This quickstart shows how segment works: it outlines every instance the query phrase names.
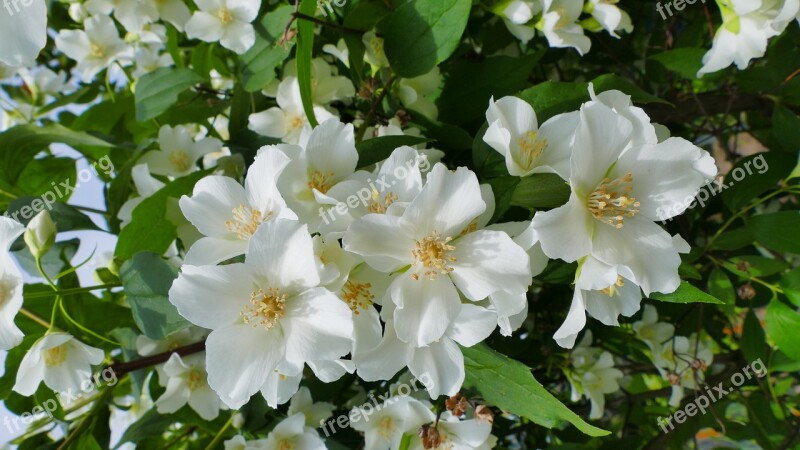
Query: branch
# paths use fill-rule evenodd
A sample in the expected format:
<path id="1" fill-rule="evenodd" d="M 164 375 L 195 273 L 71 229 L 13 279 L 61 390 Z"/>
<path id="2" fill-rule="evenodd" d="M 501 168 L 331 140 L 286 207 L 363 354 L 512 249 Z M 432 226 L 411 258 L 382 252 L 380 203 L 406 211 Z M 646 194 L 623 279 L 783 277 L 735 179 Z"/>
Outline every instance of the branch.
<path id="1" fill-rule="evenodd" d="M 174 352 L 182 356 L 191 355 L 205 350 L 205 341 L 203 341 L 158 354 L 138 359 L 132 361 L 115 363 L 108 367 L 118 376 L 166 362 Z"/>
<path id="2" fill-rule="evenodd" d="M 704 93 L 699 95 L 678 98 L 670 101 L 676 106 L 652 103 L 642 106 L 654 122 L 665 124 L 684 124 L 699 117 L 744 111 L 756 111 L 767 117 L 771 117 L 774 103 L 767 98 L 754 94 L 739 94 L 732 98 L 729 94 L 719 93 Z"/>

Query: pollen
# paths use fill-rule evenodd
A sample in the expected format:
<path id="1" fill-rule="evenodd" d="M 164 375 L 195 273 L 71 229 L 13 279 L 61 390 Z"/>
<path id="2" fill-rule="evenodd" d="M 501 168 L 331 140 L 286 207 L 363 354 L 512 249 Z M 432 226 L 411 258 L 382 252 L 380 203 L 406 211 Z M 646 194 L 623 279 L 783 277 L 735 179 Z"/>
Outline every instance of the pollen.
<path id="1" fill-rule="evenodd" d="M 192 162 L 190 157 L 188 153 L 184 150 L 177 150 L 171 152 L 169 156 L 169 161 L 175 170 L 179 172 L 184 172 L 190 169 Z"/>
<path id="2" fill-rule="evenodd" d="M 223 25 L 227 25 L 233 22 L 233 16 L 231 12 L 226 8 L 222 8 L 217 11 L 217 17 Z"/>
<path id="3" fill-rule="evenodd" d="M 295 131 L 301 129 L 305 124 L 306 120 L 304 116 L 297 114 L 289 117 L 288 122 L 288 127 L 290 131 Z"/>
<path id="4" fill-rule="evenodd" d="M 43 352 L 43 357 L 45 362 L 47 366 L 58 366 L 62 365 L 65 361 L 68 353 L 67 349 L 65 345 L 60 345 L 60 346 L 49 349 Z"/>
<path id="5" fill-rule="evenodd" d="M 604 178 L 594 191 L 589 196 L 587 202 L 587 206 L 593 216 L 600 221 L 613 226 L 618 229 L 623 228 L 625 217 L 633 217 L 639 212 L 640 204 L 635 197 L 631 196 L 633 178 L 632 174 L 629 172 L 624 175 L 613 180 Z"/>
<path id="6" fill-rule="evenodd" d="M 573 21 L 567 14 L 564 8 L 558 8 L 554 11 L 559 15 L 559 21 L 552 27 L 556 30 L 565 28 L 568 25 Z"/>
<path id="7" fill-rule="evenodd" d="M 457 261 L 456 257 L 449 253 L 457 248 L 449 243 L 453 239 L 450 237 L 441 237 L 437 231 L 419 241 L 416 241 L 415 248 L 412 253 L 415 260 L 424 270 L 423 275 L 433 281 L 439 274 L 446 275 L 453 271 L 453 268 L 449 266 L 449 263 Z M 416 280 L 419 280 L 419 272 L 414 272 L 411 277 Z"/>
<path id="8" fill-rule="evenodd" d="M 190 391 L 194 391 L 206 385 L 206 378 L 205 374 L 200 371 L 195 369 L 190 372 L 186 377 L 187 385 Z"/>
<path id="9" fill-rule="evenodd" d="M 225 222 L 226 229 L 230 232 L 235 233 L 239 239 L 245 240 L 250 238 L 257 230 L 260 224 L 271 218 L 273 214 L 271 211 L 264 215 L 258 210 L 252 209 L 242 204 L 232 210 L 233 216 L 233 220 Z"/>
<path id="10" fill-rule="evenodd" d="M 538 139 L 538 132 L 534 131 L 530 131 L 519 137 L 518 144 L 520 151 L 520 162 L 523 167 L 529 169 L 533 168 L 538 162 L 548 144 L 547 140 Z"/>
<path id="11" fill-rule="evenodd" d="M 295 448 L 294 443 L 288 440 L 284 439 L 284 440 L 280 441 L 279 446 L 278 444 L 277 450 L 294 450 Z"/>
<path id="12" fill-rule="evenodd" d="M 333 180 L 334 176 L 333 172 L 324 173 L 317 170 L 310 174 L 308 183 L 308 187 L 313 190 L 315 189 L 322 193 L 327 193 L 329 189 L 333 186 L 334 182 Z"/>
<path id="13" fill-rule="evenodd" d="M 351 280 L 348 280 L 343 287 L 341 291 L 341 298 L 347 303 L 354 315 L 359 315 L 361 309 L 365 309 L 372 305 L 375 296 L 371 293 L 372 283 L 356 283 Z"/>
<path id="14" fill-rule="evenodd" d="M 251 294 L 250 302 L 245 307 L 240 314 L 243 318 L 244 322 L 252 325 L 254 328 L 260 325 L 269 330 L 284 316 L 285 302 L 287 297 L 286 294 L 281 294 L 277 288 L 270 288 L 265 291 L 261 289 Z"/>
<path id="15" fill-rule="evenodd" d="M 388 440 L 390 440 L 394 433 L 396 429 L 395 425 L 394 420 L 391 416 L 384 416 L 380 421 L 378 425 L 378 431 L 381 436 Z"/>
<path id="16" fill-rule="evenodd" d="M 381 214 L 385 213 L 389 206 L 393 203 L 398 200 L 398 196 L 392 192 L 388 192 L 386 196 L 381 201 L 381 195 L 377 190 L 373 190 L 371 197 L 367 205 L 367 210 L 371 213 L 376 213 Z"/>
<path id="17" fill-rule="evenodd" d="M 101 46 L 97 44 L 91 42 L 90 47 L 90 55 L 96 58 L 102 58 L 104 57 L 106 53 L 105 49 Z"/>
<path id="18" fill-rule="evenodd" d="M 616 296 L 620 296 L 620 292 L 618 288 L 624 286 L 624 282 L 622 277 L 618 275 L 616 282 L 608 287 L 601 289 L 600 291 L 608 296 L 612 298 Z"/>

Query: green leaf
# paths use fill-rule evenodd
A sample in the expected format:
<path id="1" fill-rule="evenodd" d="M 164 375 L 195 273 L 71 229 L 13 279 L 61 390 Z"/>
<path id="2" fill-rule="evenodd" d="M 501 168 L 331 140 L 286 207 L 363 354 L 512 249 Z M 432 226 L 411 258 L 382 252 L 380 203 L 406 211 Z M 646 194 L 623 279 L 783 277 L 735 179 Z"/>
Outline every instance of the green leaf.
<path id="1" fill-rule="evenodd" d="M 794 157 L 780 152 L 767 152 L 749 156 L 738 161 L 725 177 L 721 194 L 723 201 L 731 211 L 737 211 L 748 204 L 753 199 L 770 189 L 777 186 L 778 182 L 788 176 L 797 161 Z"/>
<path id="2" fill-rule="evenodd" d="M 706 52 L 704 48 L 686 47 L 684 48 L 679 48 L 660 53 L 649 57 L 649 59 L 653 60 L 664 66 L 666 69 L 671 71 L 686 79 L 697 79 L 697 73 L 702 66 L 702 59 Z"/>
<path id="3" fill-rule="evenodd" d="M 398 7 L 378 27 L 384 36 L 384 50 L 392 68 L 400 77 L 411 78 L 425 74 L 449 57 L 456 48 L 466 27 L 472 4 L 472 0 L 409 0 Z"/>
<path id="4" fill-rule="evenodd" d="M 670 105 L 670 103 L 645 91 L 629 80 L 621 77 L 615 74 L 605 74 L 596 78 L 592 81 L 596 95 L 609 90 L 618 90 L 626 94 L 631 96 L 632 101 L 638 103 L 660 103 Z"/>
<path id="5" fill-rule="evenodd" d="M 178 198 L 183 195 L 190 194 L 196 182 L 208 173 L 205 172 L 197 172 L 178 179 L 168 184 L 153 195 L 140 203 L 134 210 L 132 214 L 132 221 L 120 233 L 114 255 L 119 262 L 129 259 L 135 254 L 142 251 L 148 251 L 158 254 L 163 254 L 177 237 L 176 225 L 166 218 L 168 200 L 172 198 Z"/>
<path id="6" fill-rule="evenodd" d="M 532 69 L 544 53 L 543 51 L 536 54 L 519 58 L 514 58 L 507 56 L 499 56 L 487 58 L 479 62 L 475 62 L 468 60 L 458 60 L 447 71 L 448 77 L 437 103 L 439 110 L 439 119 L 448 123 L 459 125 L 484 117 L 485 112 L 492 97 L 498 99 L 504 96 L 514 94 L 524 86 Z"/>
<path id="7" fill-rule="evenodd" d="M 146 74 L 139 78 L 135 86 L 135 100 L 136 120 L 141 121 L 146 121 L 157 117 L 177 102 L 179 95 L 191 87 L 204 81 L 203 77 L 191 70 L 187 69 L 164 67 L 150 73 Z"/>
<path id="8" fill-rule="evenodd" d="M 246 92 L 255 92 L 260 90 L 276 77 L 275 69 L 282 62 L 287 59 L 294 45 L 294 42 L 279 43 L 283 35 L 285 28 L 291 17 L 293 8 L 288 5 L 280 5 L 273 11 L 265 15 L 256 28 L 257 36 L 255 44 L 244 54 L 240 58 L 243 64 L 242 69 L 242 86 Z"/>
<path id="9" fill-rule="evenodd" d="M 368 139 L 357 143 L 356 147 L 359 154 L 359 160 L 358 167 L 363 168 L 387 159 L 396 148 L 404 146 L 413 146 L 427 142 L 427 139 L 419 137 L 404 135 L 394 135 L 392 136 L 384 136 Z"/>
<path id="10" fill-rule="evenodd" d="M 784 274 L 780 281 L 780 285 L 784 292 L 784 295 L 796 306 L 800 307 L 800 266 Z"/>
<path id="11" fill-rule="evenodd" d="M 774 125 L 773 134 L 783 150 L 794 154 L 800 151 L 800 117 L 789 109 L 780 105 L 776 105 L 773 113 L 772 120 Z"/>
<path id="12" fill-rule="evenodd" d="M 77 230 L 100 230 L 91 219 L 72 206 L 59 202 L 55 202 L 50 205 L 49 212 L 56 225 L 59 232 Z M 25 225 L 36 215 L 36 207 L 41 201 L 44 208 L 48 205 L 41 198 L 29 197 L 22 197 L 10 203 L 8 211 L 10 216 L 15 218 Z M 32 210 L 30 214 L 23 214 L 23 210 L 25 206 L 30 206 Z M 14 213 L 19 211 L 19 214 L 15 217 Z"/>
<path id="13" fill-rule="evenodd" d="M 298 79 L 303 107 L 306 115 L 312 127 L 316 127 L 318 124 L 313 108 L 312 71 L 312 58 L 315 33 L 315 24 L 307 20 L 298 19 L 298 26 L 296 61 Z M 299 11 L 304 14 L 313 16 L 315 12 L 317 4 L 317 0 L 300 0 Z"/>
<path id="14" fill-rule="evenodd" d="M 797 339 L 797 333 L 800 328 L 800 315 L 797 311 L 781 301 L 777 298 L 773 298 L 768 307 L 765 319 L 767 332 L 780 350 L 794 360 L 800 360 L 800 340 Z"/>
<path id="15" fill-rule="evenodd" d="M 649 296 L 652 299 L 665 302 L 676 303 L 700 303 L 725 304 L 722 301 L 702 291 L 683 280 L 677 290 L 669 294 L 657 293 L 653 293 Z"/>
<path id="16" fill-rule="evenodd" d="M 715 267 L 710 274 L 708 282 L 708 290 L 709 294 L 718 299 L 723 301 L 726 305 L 735 305 L 736 299 L 736 294 L 732 283 L 729 278 L 722 269 Z"/>
<path id="17" fill-rule="evenodd" d="M 531 209 L 546 209 L 558 207 L 564 205 L 568 200 L 571 192 L 569 187 L 565 181 L 556 174 L 535 174 L 522 178 L 520 182 L 516 187 L 511 199 L 511 205 L 523 207 Z"/>
<path id="18" fill-rule="evenodd" d="M 175 307 L 169 301 L 169 291 L 173 282 L 178 276 L 177 269 L 162 259 L 159 255 L 152 253 L 139 253 L 130 260 L 124 263 L 121 268 L 120 275 L 136 324 L 146 337 L 157 340 L 163 340 L 170 334 L 188 326 L 189 322 L 182 318 Z"/>
<path id="19" fill-rule="evenodd" d="M 610 433 L 587 423 L 550 393 L 534 378 L 528 367 L 493 350 L 483 343 L 470 348 L 462 347 L 466 371 L 465 386 L 476 389 L 483 397 L 487 403 L 492 404 L 503 410 L 523 417 L 547 428 L 552 428 L 568 421 L 589 436 L 604 436 Z"/>
<path id="20" fill-rule="evenodd" d="M 533 106 L 535 112 L 539 123 L 542 123 L 551 117 L 560 113 L 578 110 L 582 104 L 590 99 L 588 89 L 588 83 L 558 82 L 560 81 L 546 81 L 537 85 L 527 89 L 519 93 L 519 97 L 526 101 Z"/>
<path id="21" fill-rule="evenodd" d="M 764 331 L 758 318 L 750 308 L 744 321 L 741 342 L 741 347 L 742 353 L 747 361 L 754 361 L 758 360 L 767 361 L 767 351 L 768 347 L 766 341 Z"/>
<path id="22" fill-rule="evenodd" d="M 756 241 L 769 248 L 778 251 L 800 254 L 800 239 L 798 239 L 797 233 L 800 228 L 800 212 L 796 211 L 785 211 L 755 216 L 751 217 L 747 223 L 748 228 L 752 231 Z"/>

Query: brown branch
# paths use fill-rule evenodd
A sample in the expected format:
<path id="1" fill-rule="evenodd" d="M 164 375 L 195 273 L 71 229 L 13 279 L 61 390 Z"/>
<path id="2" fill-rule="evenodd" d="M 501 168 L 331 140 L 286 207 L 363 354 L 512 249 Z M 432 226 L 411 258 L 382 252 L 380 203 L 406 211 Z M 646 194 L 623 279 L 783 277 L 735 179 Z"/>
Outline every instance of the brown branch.
<path id="1" fill-rule="evenodd" d="M 107 368 L 111 370 L 118 376 L 166 362 L 174 352 L 181 356 L 185 356 L 201 352 L 205 350 L 205 341 L 202 341 L 162 353 L 126 362 L 119 362 L 111 365 Z"/>
<path id="2" fill-rule="evenodd" d="M 768 98 L 753 94 L 740 94 L 733 98 L 728 94 L 718 93 L 705 93 L 671 100 L 674 106 L 653 103 L 642 106 L 654 122 L 665 124 L 683 124 L 699 117 L 742 111 L 756 111 L 767 117 L 772 116 L 773 103 Z"/>

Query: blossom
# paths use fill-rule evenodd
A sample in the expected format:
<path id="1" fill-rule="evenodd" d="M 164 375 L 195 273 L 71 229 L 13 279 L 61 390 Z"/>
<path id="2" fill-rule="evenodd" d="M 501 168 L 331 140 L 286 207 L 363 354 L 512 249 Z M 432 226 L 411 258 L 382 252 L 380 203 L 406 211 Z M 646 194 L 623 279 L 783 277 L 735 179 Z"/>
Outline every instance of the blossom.
<path id="1" fill-rule="evenodd" d="M 10 247 L 14 242 L 25 230 L 24 226 L 12 219 L 0 215 L 0 350 L 8 350 L 19 345 L 23 338 L 23 334 L 15 324 L 14 319 L 23 304 L 23 291 L 22 287 L 23 281 L 20 271 L 9 254 Z"/>
<path id="2" fill-rule="evenodd" d="M 558 48 L 573 47 L 582 55 L 590 51 L 591 43 L 589 38 L 584 35 L 583 28 L 576 22 L 583 9 L 583 0 L 543 0 L 543 15 L 535 27 L 541 30 L 547 39 L 550 46 Z"/>
<path id="3" fill-rule="evenodd" d="M 270 433 L 264 443 L 264 449 L 269 450 L 303 449 L 304 450 L 328 450 L 324 442 L 313 428 L 305 426 L 305 416 L 299 412 L 280 422 Z"/>
<path id="4" fill-rule="evenodd" d="M 583 339 L 571 354 L 572 369 L 567 371 L 567 376 L 572 388 L 571 400 L 576 402 L 583 396 L 588 397 L 591 404 L 590 419 L 599 419 L 603 414 L 605 402 L 605 395 L 620 390 L 619 381 L 624 375 L 619 369 L 614 368 L 614 361 L 611 353 L 598 348 L 590 347 L 592 339 L 592 333 L 588 330 Z"/>
<path id="5" fill-rule="evenodd" d="M 403 105 L 407 108 L 416 111 L 429 118 L 434 119 L 438 118 L 438 109 L 435 104 L 429 97 L 436 93 L 442 82 L 442 76 L 438 67 L 434 67 L 430 72 L 413 78 L 402 78 L 398 80 L 397 87 L 398 97 Z"/>
<path id="6" fill-rule="evenodd" d="M 4 9 L 0 14 L 0 40 L 3 44 L 0 48 L 0 64 L 5 64 L 14 67 L 19 67 L 33 64 L 39 53 L 47 43 L 47 8 L 45 0 L 33 0 L 21 4 L 17 2 L 4 3 Z"/>
<path id="7" fill-rule="evenodd" d="M 535 29 L 533 25 L 529 23 L 535 16 L 541 12 L 542 6 L 541 2 L 529 0 L 511 0 L 513 1 L 499 3 L 494 12 L 503 18 L 504 23 L 511 34 L 524 43 L 529 41 L 535 36 Z"/>
<path id="8" fill-rule="evenodd" d="M 399 450 L 401 441 L 404 434 L 416 435 L 420 427 L 425 424 L 434 421 L 435 417 L 429 406 L 419 400 L 406 395 L 390 397 L 377 407 L 368 409 L 356 406 L 350 414 L 351 417 L 364 417 L 364 420 L 350 421 L 350 427 L 365 434 L 365 448 L 372 450 Z"/>
<path id="9" fill-rule="evenodd" d="M 92 378 L 92 366 L 99 364 L 104 360 L 104 351 L 87 345 L 79 341 L 70 334 L 62 332 L 57 332 L 48 334 L 36 341 L 23 358 L 18 369 L 14 391 L 24 396 L 30 396 L 35 393 L 40 383 L 44 381 L 45 385 L 56 392 L 80 391 L 83 382 Z"/>
<path id="10" fill-rule="evenodd" d="M 377 35 L 375 31 L 369 30 L 362 37 L 362 41 L 366 49 L 364 57 L 365 61 L 372 66 L 373 72 L 383 67 L 388 67 L 389 63 L 384 51 L 384 39 Z"/>
<path id="11" fill-rule="evenodd" d="M 333 415 L 334 405 L 327 402 L 313 402 L 310 391 L 307 387 L 301 387 L 291 399 L 287 414 L 290 417 L 298 413 L 303 414 L 306 420 L 306 426 L 315 427 Z"/>
<path id="12" fill-rule="evenodd" d="M 497 443 L 497 438 L 491 434 L 492 423 L 476 419 L 462 420 L 454 416 L 449 411 L 443 413 L 435 425 L 427 429 L 427 436 L 436 436 L 432 441 L 424 442 L 418 438 L 413 439 L 412 444 L 409 448 L 413 450 L 444 450 L 448 449 L 457 450 L 491 450 Z"/>
<path id="13" fill-rule="evenodd" d="M 98 73 L 116 61 L 120 61 L 130 57 L 130 49 L 119 36 L 116 26 L 110 17 L 103 15 L 96 15 L 91 17 L 84 22 L 85 30 L 61 30 L 55 40 L 57 48 L 69 57 L 77 62 L 76 69 L 84 83 L 90 83 Z"/>
<path id="14" fill-rule="evenodd" d="M 670 138 L 661 143 L 630 146 L 635 127 L 630 120 L 599 101 L 590 101 L 581 107 L 580 120 L 572 146 L 570 182 L 571 196 L 567 204 L 553 210 L 537 213 L 532 221 L 546 255 L 570 262 L 590 255 L 609 266 L 626 266 L 632 276 L 631 281 L 640 286 L 647 296 L 653 291 L 673 292 L 680 282 L 677 270 L 680 258 L 672 236 L 656 224 L 655 220 L 665 220 L 662 211 L 668 207 L 673 216 L 684 211 L 675 204 L 682 204 L 685 198 L 694 196 L 702 186 L 716 174 L 714 160 L 707 152 L 680 138 Z M 582 275 L 600 282 L 606 272 L 589 270 L 600 266 L 589 266 Z"/>
<path id="15" fill-rule="evenodd" d="M 536 173 L 555 173 L 565 179 L 569 177 L 569 161 L 571 152 L 570 143 L 579 119 L 577 115 L 568 113 L 555 116 L 549 119 L 539 127 L 536 115 L 530 104 L 516 97 L 508 96 L 496 101 L 492 98 L 485 116 L 489 125 L 482 139 L 504 157 L 509 174 L 522 177 Z"/>
<path id="16" fill-rule="evenodd" d="M 209 176 L 202 179 L 196 184 L 191 197 L 183 196 L 179 202 L 183 214 L 205 236 L 193 244 L 186 255 L 185 262 L 192 265 L 215 264 L 245 253 L 248 241 L 262 223 L 279 218 L 295 219 L 296 215 L 288 209 L 273 181 L 289 162 L 289 158 L 275 148 L 267 148 L 257 156 L 246 177 L 244 187 L 231 178 L 223 176 Z"/>
<path id="17" fill-rule="evenodd" d="M 138 31 L 146 24 L 152 23 L 158 19 L 158 11 L 156 7 L 157 2 L 153 0 L 87 0 L 85 4 L 86 11 L 92 15 L 108 16 L 113 12 L 116 20 L 128 31 Z"/>
<path id="18" fill-rule="evenodd" d="M 163 373 L 166 379 L 159 378 L 159 382 L 166 387 L 166 391 L 156 400 L 156 406 L 159 413 L 164 414 L 177 412 L 182 407 L 187 404 L 205 420 L 213 420 L 219 415 L 220 399 L 208 385 L 205 367 L 205 355 L 201 354 L 192 355 L 182 358 L 177 353 L 173 353 L 163 367 Z"/>
<path id="19" fill-rule="evenodd" d="M 525 293 L 531 281 L 529 257 L 525 251 L 503 232 L 478 229 L 486 223 L 478 223 L 487 208 L 475 174 L 463 167 L 451 173 L 443 164 L 436 164 L 428 176 L 426 185 L 400 216 L 369 214 L 354 222 L 342 239 L 345 250 L 361 255 L 367 263 L 375 269 L 386 273 L 400 272 L 391 283 L 387 294 L 397 307 L 393 315 L 399 339 L 418 347 L 430 344 L 440 339 L 461 310 L 460 291 L 471 301 L 480 301 L 495 292 Z"/>
<path id="20" fill-rule="evenodd" d="M 616 31 L 622 31 L 629 33 L 634 29 L 629 15 L 615 4 L 616 2 L 605 0 L 589 0 L 585 8 L 600 25 L 611 35 L 616 38 L 620 38 Z"/>
<path id="21" fill-rule="evenodd" d="M 212 330 L 206 342 L 208 383 L 230 408 L 239 408 L 254 394 L 264 387 L 270 373 L 276 369 L 289 376 L 300 374 L 305 363 L 321 360 L 334 360 L 348 353 L 352 346 L 353 324 L 349 308 L 331 292 L 318 286 L 320 279 L 316 266 L 312 240 L 306 227 L 293 220 L 275 219 L 262 224 L 250 239 L 244 262 L 221 266 L 185 266 L 170 290 L 170 299 L 181 315 L 196 325 Z"/>
<path id="22" fill-rule="evenodd" d="M 675 327 L 671 324 L 664 322 L 659 322 L 656 308 L 651 305 L 644 305 L 642 319 L 631 324 L 634 332 L 639 339 L 645 342 L 654 354 L 660 352 L 662 345 L 670 339 L 675 333 Z"/>
<path id="23" fill-rule="evenodd" d="M 312 103 L 315 105 L 320 105 L 326 108 L 332 115 L 334 112 L 326 107 L 333 101 L 341 101 L 349 104 L 356 93 L 354 85 L 347 77 L 338 75 L 336 66 L 329 64 L 322 58 L 313 58 L 311 68 L 312 92 Z M 292 60 L 286 63 L 284 70 L 284 77 L 298 77 L 296 60 Z"/>
<path id="24" fill-rule="evenodd" d="M 188 37 L 208 42 L 214 42 L 219 41 L 222 46 L 238 54 L 244 54 L 255 42 L 255 31 L 251 22 L 256 18 L 261 4 L 261 0 L 194 0 L 200 10 L 195 12 L 185 25 L 185 30 Z"/>
<path id="25" fill-rule="evenodd" d="M 24 235 L 24 239 L 29 250 L 34 257 L 39 259 L 54 245 L 57 232 L 56 226 L 47 210 L 45 209 L 36 215 L 27 225 Z"/>
<path id="26" fill-rule="evenodd" d="M 208 333 L 208 331 L 198 327 L 189 326 L 172 333 L 162 340 L 155 340 L 142 335 L 137 336 L 136 343 L 136 349 L 138 354 L 142 356 L 149 356 L 174 350 L 191 344 L 195 344 L 205 339 Z M 158 364 L 155 367 L 160 379 L 165 379 L 169 377 L 163 370 L 165 364 Z"/>
<path id="27" fill-rule="evenodd" d="M 224 450 L 263 450 L 267 448 L 266 445 L 267 440 L 265 439 L 252 440 L 248 441 L 241 435 L 237 435 L 231 439 L 224 441 Z"/>
<path id="28" fill-rule="evenodd" d="M 196 170 L 196 162 L 207 154 L 220 151 L 222 147 L 222 142 L 215 138 L 204 138 L 194 141 L 187 127 L 181 126 L 172 127 L 165 125 L 160 128 L 158 138 L 159 150 L 150 151 L 143 156 L 140 161 L 147 164 L 152 174 L 177 177 L 184 176 Z"/>

